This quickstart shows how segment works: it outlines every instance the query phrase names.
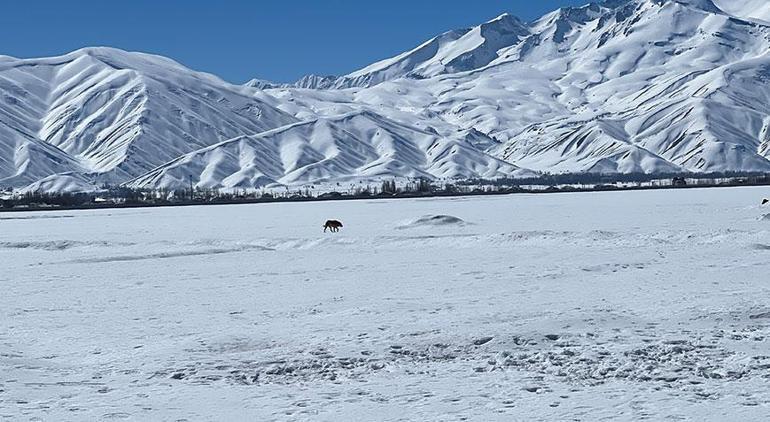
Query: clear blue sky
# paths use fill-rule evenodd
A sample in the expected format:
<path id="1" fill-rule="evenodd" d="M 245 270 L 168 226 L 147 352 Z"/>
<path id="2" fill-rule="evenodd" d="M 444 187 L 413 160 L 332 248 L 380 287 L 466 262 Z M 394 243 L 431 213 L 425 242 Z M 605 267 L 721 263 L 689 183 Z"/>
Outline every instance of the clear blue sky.
<path id="1" fill-rule="evenodd" d="M 528 21 L 559 7 L 584 4 L 587 0 L 255 0 L 4 0 L 0 17 L 0 54 L 26 58 L 56 55 L 87 46 L 109 46 L 134 51 L 150 52 L 170 57 L 194 69 L 214 73 L 229 81 L 239 83 L 255 77 L 279 81 L 292 81 L 305 74 L 344 74 L 376 61 L 402 52 L 441 32 L 479 24 L 506 11 Z"/>

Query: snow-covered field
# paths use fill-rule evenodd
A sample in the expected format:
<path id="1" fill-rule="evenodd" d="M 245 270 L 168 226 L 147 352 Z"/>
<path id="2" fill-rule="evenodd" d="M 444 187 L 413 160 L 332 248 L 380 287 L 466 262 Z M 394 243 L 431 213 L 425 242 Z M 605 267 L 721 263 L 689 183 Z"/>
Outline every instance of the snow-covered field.
<path id="1" fill-rule="evenodd" d="M 767 189 L 725 189 L 535 195 L 498 197 L 344 202 L 0 214 L 0 420 L 90 421 L 115 419 L 188 421 L 293 420 L 662 420 L 767 420 L 770 410 L 770 220 L 759 204 Z M 346 225 L 339 234 L 321 233 L 327 218 L 341 219 Z"/>

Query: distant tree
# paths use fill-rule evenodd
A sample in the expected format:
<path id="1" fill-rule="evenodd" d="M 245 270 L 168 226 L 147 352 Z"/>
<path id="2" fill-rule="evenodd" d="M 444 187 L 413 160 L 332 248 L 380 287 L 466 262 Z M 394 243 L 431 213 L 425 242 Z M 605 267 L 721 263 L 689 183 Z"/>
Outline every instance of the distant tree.
<path id="1" fill-rule="evenodd" d="M 393 194 L 397 193 L 397 190 L 395 180 L 388 181 L 386 180 L 382 182 L 382 184 L 381 191 L 384 193 Z"/>
<path id="2" fill-rule="evenodd" d="M 433 191 L 433 187 L 428 179 L 422 178 L 420 178 L 418 182 L 417 189 L 418 192 L 425 193 Z"/>

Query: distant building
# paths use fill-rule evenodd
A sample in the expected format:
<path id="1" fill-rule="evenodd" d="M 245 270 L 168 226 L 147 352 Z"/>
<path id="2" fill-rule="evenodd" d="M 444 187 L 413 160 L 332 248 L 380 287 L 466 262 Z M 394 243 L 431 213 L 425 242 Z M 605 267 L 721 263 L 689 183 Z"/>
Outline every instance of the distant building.
<path id="1" fill-rule="evenodd" d="M 672 180 L 672 186 L 677 187 L 682 187 L 687 186 L 687 182 L 685 178 L 683 177 L 674 177 Z"/>

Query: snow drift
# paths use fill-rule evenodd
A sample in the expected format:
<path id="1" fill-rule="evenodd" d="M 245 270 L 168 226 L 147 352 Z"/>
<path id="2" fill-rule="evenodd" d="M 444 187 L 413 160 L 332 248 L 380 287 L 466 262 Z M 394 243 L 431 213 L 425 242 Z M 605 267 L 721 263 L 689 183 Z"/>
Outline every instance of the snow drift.
<path id="1" fill-rule="evenodd" d="M 415 219 L 411 220 L 404 224 L 397 227 L 399 229 L 404 229 L 426 227 L 440 227 L 463 226 L 467 224 L 465 221 L 458 217 L 447 215 L 426 215 Z"/>

